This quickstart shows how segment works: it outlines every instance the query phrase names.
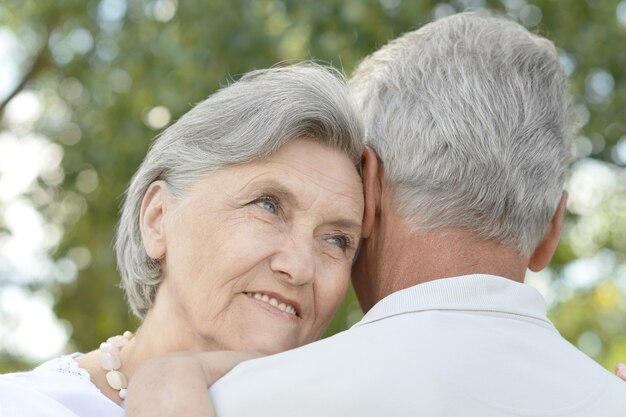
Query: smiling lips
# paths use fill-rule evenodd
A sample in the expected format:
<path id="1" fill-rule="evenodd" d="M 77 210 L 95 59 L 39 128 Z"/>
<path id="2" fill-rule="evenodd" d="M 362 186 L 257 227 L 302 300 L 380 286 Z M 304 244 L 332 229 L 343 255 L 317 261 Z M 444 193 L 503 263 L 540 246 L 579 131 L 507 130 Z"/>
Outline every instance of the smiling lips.
<path id="1" fill-rule="evenodd" d="M 296 316 L 296 308 L 289 304 L 282 302 L 275 298 L 266 294 L 255 292 L 251 293 L 247 293 L 245 294 L 259 301 L 264 302 L 284 312 Z"/>

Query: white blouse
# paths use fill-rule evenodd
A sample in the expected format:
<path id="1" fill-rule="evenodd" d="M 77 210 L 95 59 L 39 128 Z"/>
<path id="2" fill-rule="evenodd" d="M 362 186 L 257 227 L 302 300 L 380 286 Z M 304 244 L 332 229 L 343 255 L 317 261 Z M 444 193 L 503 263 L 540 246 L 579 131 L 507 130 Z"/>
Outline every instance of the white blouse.
<path id="1" fill-rule="evenodd" d="M 106 417 L 124 417 L 124 409 L 102 394 L 98 388 L 91 382 L 89 374 L 74 360 L 81 353 L 75 353 L 48 361 L 31 371 L 0 375 L 0 417 Z"/>

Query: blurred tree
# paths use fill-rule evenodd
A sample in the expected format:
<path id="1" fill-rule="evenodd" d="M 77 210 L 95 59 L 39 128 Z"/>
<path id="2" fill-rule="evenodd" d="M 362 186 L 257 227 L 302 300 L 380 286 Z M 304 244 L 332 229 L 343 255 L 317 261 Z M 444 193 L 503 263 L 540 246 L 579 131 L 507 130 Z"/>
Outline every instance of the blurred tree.
<path id="1" fill-rule="evenodd" d="M 607 191 L 590 199 L 575 191 L 584 185 L 573 176 L 569 186 L 574 200 L 562 242 L 550 272 L 543 275 L 551 292 L 552 317 L 567 338 L 608 367 L 616 357 L 626 358 L 624 310 L 626 235 L 624 228 L 626 143 L 626 19 L 626 1 L 602 0 L 573 1 L 482 0 L 424 1 L 382 0 L 329 0 L 313 2 L 294 0 L 219 0 L 203 2 L 179 2 L 175 0 L 58 0 L 50 3 L 31 0 L 4 0 L 0 7 L 0 28 L 15 38 L 19 47 L 11 57 L 20 75 L 12 90 L 0 99 L 0 133 L 21 139 L 33 133 L 47 137 L 49 154 L 62 156 L 60 168 L 52 165 L 43 171 L 24 196 L 43 215 L 52 238 L 48 250 L 54 260 L 49 279 L 16 279 L 0 265 L 0 292 L 11 286 L 43 287 L 54 294 L 56 315 L 71 324 L 71 350 L 87 351 L 109 336 L 137 325 L 124 302 L 111 246 L 119 205 L 125 188 L 156 133 L 226 82 L 249 70 L 311 58 L 342 68 L 348 75 L 360 59 L 398 35 L 434 19 L 465 9 L 490 10 L 508 15 L 558 44 L 564 66 L 570 74 L 575 100 L 584 125 L 574 150 L 580 164 L 596 159 L 612 179 Z M 581 290 L 571 276 L 585 269 L 579 258 L 592 260 L 607 253 L 613 264 Z M 326 333 L 333 334 L 358 321 L 361 312 L 351 292 Z M 34 119 L 26 123 L 10 109 L 14 101 L 29 93 L 42 108 Z M 15 352 L 0 353 L 0 371 L 28 366 L 15 361 Z M 0 215 L 0 238 L 9 234 Z M 10 323 L 3 318 L 0 304 L 0 323 Z"/>

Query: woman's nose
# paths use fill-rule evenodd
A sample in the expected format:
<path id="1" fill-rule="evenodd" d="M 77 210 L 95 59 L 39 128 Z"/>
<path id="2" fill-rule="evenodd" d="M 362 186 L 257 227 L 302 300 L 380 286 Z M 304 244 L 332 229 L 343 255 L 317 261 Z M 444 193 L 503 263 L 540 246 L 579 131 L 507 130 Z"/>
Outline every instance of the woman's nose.
<path id="1" fill-rule="evenodd" d="M 273 271 L 278 273 L 289 285 L 299 286 L 307 284 L 313 281 L 315 274 L 315 258 L 313 242 L 309 242 L 304 239 L 286 239 L 285 243 L 274 255 L 271 259 L 270 266 Z"/>

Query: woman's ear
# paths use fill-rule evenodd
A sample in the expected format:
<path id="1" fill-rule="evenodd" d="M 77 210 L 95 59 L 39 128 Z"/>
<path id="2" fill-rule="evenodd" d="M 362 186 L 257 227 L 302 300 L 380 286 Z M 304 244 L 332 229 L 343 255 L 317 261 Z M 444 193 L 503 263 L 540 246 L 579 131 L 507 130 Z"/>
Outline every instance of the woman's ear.
<path id="1" fill-rule="evenodd" d="M 367 238 L 371 235 L 377 213 L 379 212 L 381 199 L 381 180 L 380 176 L 382 172 L 380 162 L 375 152 L 370 147 L 365 147 L 362 157 L 361 165 L 365 204 L 362 231 L 362 238 Z"/>
<path id="2" fill-rule="evenodd" d="M 555 251 L 559 241 L 563 222 L 565 216 L 568 193 L 564 191 L 547 231 L 531 256 L 529 260 L 528 268 L 533 271 L 537 272 L 547 267 Z"/>
<path id="3" fill-rule="evenodd" d="M 140 213 L 140 226 L 142 239 L 145 250 L 149 257 L 153 259 L 160 259 L 165 256 L 166 250 L 165 216 L 167 208 L 167 191 L 165 181 L 154 181 L 149 187 L 143 198 Z"/>

